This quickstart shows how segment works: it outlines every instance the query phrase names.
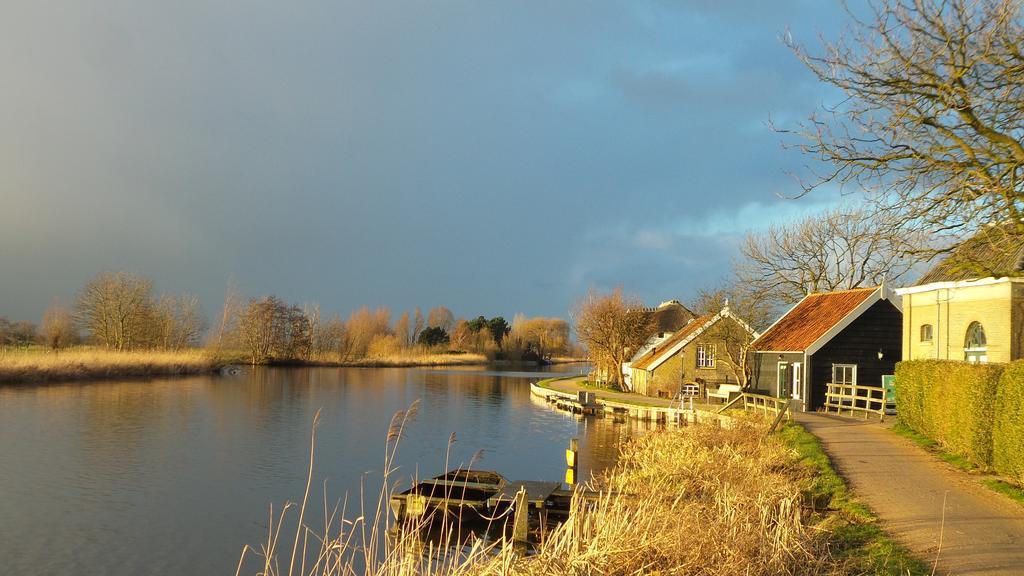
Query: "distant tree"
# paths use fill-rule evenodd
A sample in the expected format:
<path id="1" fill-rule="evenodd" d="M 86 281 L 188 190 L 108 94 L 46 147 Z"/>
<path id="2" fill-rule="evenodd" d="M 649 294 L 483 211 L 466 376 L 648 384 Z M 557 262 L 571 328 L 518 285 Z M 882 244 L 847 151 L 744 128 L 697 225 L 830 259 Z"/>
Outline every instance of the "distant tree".
<path id="1" fill-rule="evenodd" d="M 37 329 L 35 324 L 27 321 L 17 321 L 11 322 L 4 318 L 0 318 L 0 345 L 26 347 L 36 343 L 37 339 Z"/>
<path id="2" fill-rule="evenodd" d="M 520 313 L 514 317 L 511 329 L 506 338 L 504 349 L 509 356 L 528 360 L 541 360 L 550 358 L 557 355 L 564 355 L 569 353 L 569 325 L 566 320 L 559 318 L 547 318 L 543 317 L 527 318 Z"/>
<path id="3" fill-rule="evenodd" d="M 995 245 L 1018 244 L 1024 235 L 1024 139 L 1020 130 L 1024 123 L 1024 22 L 1020 0 L 876 0 L 868 18 L 852 16 L 850 32 L 815 54 L 789 39 L 788 44 L 819 80 L 842 91 L 842 103 L 823 110 L 787 133 L 797 136 L 795 146 L 809 157 L 832 165 L 803 183 L 805 192 L 819 187 L 850 186 L 860 188 L 898 218 L 901 224 L 944 236 L 949 242 L 910 247 L 921 258 L 955 249 L 986 224 L 1006 223 L 990 239 Z M 983 276 L 995 271 L 976 270 Z"/>
<path id="4" fill-rule="evenodd" d="M 346 326 L 346 337 L 348 341 L 348 347 L 354 357 L 364 357 L 368 352 L 371 341 L 378 335 L 390 334 L 390 311 L 386 308 L 378 308 L 372 311 L 364 306 L 350 314 Z"/>
<path id="5" fill-rule="evenodd" d="M 621 389 L 626 389 L 621 367 L 647 340 L 655 330 L 653 316 L 643 311 L 642 303 L 638 298 L 624 296 L 621 287 L 605 295 L 592 290 L 574 305 L 571 314 L 579 340 L 587 347 L 591 360 L 605 376 L 612 378 Z"/>
<path id="6" fill-rule="evenodd" d="M 339 315 L 336 313 L 326 322 L 319 322 L 317 323 L 312 336 L 312 349 L 314 354 L 321 355 L 325 355 L 335 353 L 340 353 L 342 349 L 343 340 L 345 336 L 345 326 Z"/>
<path id="7" fill-rule="evenodd" d="M 147 345 L 152 333 L 153 305 L 152 284 L 149 279 L 125 272 L 107 273 L 100 274 L 88 283 L 78 296 L 75 315 L 79 325 L 89 332 L 96 342 L 108 348 L 126 350 Z"/>
<path id="8" fill-rule="evenodd" d="M 431 326 L 424 329 L 420 334 L 418 340 L 418 344 L 428 347 L 435 347 L 444 345 L 449 343 L 450 339 L 448 333 L 442 328 L 438 326 Z"/>
<path id="9" fill-rule="evenodd" d="M 44 313 L 39 328 L 39 334 L 44 344 L 52 350 L 56 351 L 73 344 L 77 341 L 77 331 L 71 313 L 56 300 Z"/>
<path id="10" fill-rule="evenodd" d="M 396 337 L 399 348 L 404 349 L 409 348 L 412 342 L 410 334 L 410 321 L 409 314 L 406 310 L 396 322 L 394 328 L 394 333 Z"/>
<path id="11" fill-rule="evenodd" d="M 307 358 L 311 344 L 311 334 L 309 321 L 298 306 L 290 306 L 274 295 L 258 299 L 251 299 L 238 320 L 239 339 L 245 346 L 253 364 L 263 363 L 269 360 L 287 360 Z"/>
<path id="12" fill-rule="evenodd" d="M 206 327 L 206 319 L 202 311 L 198 297 L 186 294 L 179 297 L 164 295 L 159 298 L 151 309 L 149 321 L 151 335 L 150 344 L 167 349 L 179 349 L 197 345 Z"/>
<path id="13" fill-rule="evenodd" d="M 474 332 L 478 332 L 488 327 L 488 321 L 482 314 L 476 318 L 467 322 L 468 329 Z"/>
<path id="14" fill-rule="evenodd" d="M 419 307 L 415 307 L 413 326 L 410 335 L 409 341 L 413 343 L 417 342 L 420 334 L 425 327 L 425 323 L 423 315 Z"/>
<path id="15" fill-rule="evenodd" d="M 487 321 L 487 327 L 496 345 L 501 346 L 504 338 L 510 331 L 510 327 L 506 320 L 502 317 L 498 316 Z"/>
<path id="16" fill-rule="evenodd" d="M 443 306 L 437 306 L 429 311 L 427 321 L 427 326 L 430 327 L 440 328 L 448 334 L 454 328 L 455 318 L 451 310 Z"/>
<path id="17" fill-rule="evenodd" d="M 229 280 L 226 292 L 221 314 L 210 337 L 209 345 L 216 349 L 228 348 L 236 344 L 230 340 L 237 335 L 237 321 L 242 311 L 244 300 L 233 281 Z"/>
<path id="18" fill-rule="evenodd" d="M 905 255 L 917 241 L 918 236 L 901 229 L 893 222 L 887 222 L 884 214 L 873 216 L 862 208 L 829 210 L 823 213 L 806 217 L 792 224 L 771 226 L 766 232 L 748 234 L 740 247 L 741 259 L 736 263 L 737 287 L 743 294 L 736 294 L 736 300 L 746 299 L 764 306 L 771 312 L 798 301 L 808 293 L 877 285 L 885 278 L 895 282 L 911 269 L 914 262 Z"/>

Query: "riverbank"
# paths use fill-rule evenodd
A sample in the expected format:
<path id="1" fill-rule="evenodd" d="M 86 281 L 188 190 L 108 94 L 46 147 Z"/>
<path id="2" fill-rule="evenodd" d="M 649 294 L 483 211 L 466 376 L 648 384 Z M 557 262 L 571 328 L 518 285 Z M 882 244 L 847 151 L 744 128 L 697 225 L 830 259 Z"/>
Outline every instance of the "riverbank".
<path id="1" fill-rule="evenodd" d="M 4 350 L 0 355 L 0 384 L 28 384 L 61 381 L 91 380 L 115 378 L 142 378 L 168 376 L 178 376 L 211 373 L 220 369 L 225 363 L 205 351 L 198 350 L 121 352 L 101 349 L 79 348 L 55 352 L 41 349 L 17 350 Z"/>
<path id="2" fill-rule="evenodd" d="M 62 381 L 80 381 L 113 378 L 139 378 L 177 376 L 213 373 L 229 365 L 247 365 L 248 361 L 241 352 L 192 349 L 173 351 L 144 351 L 122 352 L 100 348 L 78 347 L 55 352 L 40 347 L 25 349 L 0 349 L 0 384 L 26 384 Z M 460 353 L 437 354 L 403 354 L 380 358 L 351 359 L 347 360 L 317 359 L 267 363 L 271 366 L 389 368 L 481 366 L 519 366 L 537 363 L 526 363 L 507 360 L 493 360 L 482 354 Z M 552 360 L 551 364 L 583 362 L 576 359 L 561 358 Z"/>

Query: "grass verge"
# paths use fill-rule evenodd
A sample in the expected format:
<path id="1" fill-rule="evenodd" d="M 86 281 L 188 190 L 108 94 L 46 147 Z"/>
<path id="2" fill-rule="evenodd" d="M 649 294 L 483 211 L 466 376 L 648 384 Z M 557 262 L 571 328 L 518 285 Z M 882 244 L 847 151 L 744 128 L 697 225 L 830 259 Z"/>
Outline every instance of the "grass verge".
<path id="1" fill-rule="evenodd" d="M 783 441 L 797 453 L 802 461 L 812 472 L 805 488 L 806 497 L 813 507 L 813 525 L 832 532 L 833 553 L 851 563 L 854 573 L 896 575 L 930 574 L 931 570 L 925 563 L 911 555 L 907 549 L 893 540 L 878 524 L 878 520 L 870 510 L 851 496 L 844 480 L 839 476 L 817 438 L 797 423 L 789 422 L 782 428 L 781 435 Z"/>
<path id="2" fill-rule="evenodd" d="M 984 475 L 980 481 L 985 486 L 1010 498 L 1019 504 L 1024 505 L 1024 488 L 993 475 L 978 467 L 964 457 L 945 451 L 939 443 L 932 439 L 919 433 L 902 422 L 898 422 L 892 429 L 893 432 L 908 439 L 944 461 L 959 469 L 970 473 Z"/>

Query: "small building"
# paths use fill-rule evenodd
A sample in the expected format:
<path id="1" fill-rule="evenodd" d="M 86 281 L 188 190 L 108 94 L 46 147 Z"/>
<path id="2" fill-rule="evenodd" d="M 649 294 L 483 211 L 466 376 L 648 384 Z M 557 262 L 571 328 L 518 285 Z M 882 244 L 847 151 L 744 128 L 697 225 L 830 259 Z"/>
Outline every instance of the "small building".
<path id="1" fill-rule="evenodd" d="M 726 305 L 721 312 L 696 318 L 667 338 L 660 340 L 624 366 L 624 371 L 628 372 L 631 389 L 635 392 L 651 396 L 672 397 L 678 394 L 684 383 L 698 383 L 703 387 L 738 383 L 737 372 L 739 368 L 739 348 L 747 346 L 757 335 L 744 321 L 733 314 Z"/>
<path id="2" fill-rule="evenodd" d="M 905 359 L 935 359 L 980 362 L 1007 362 L 1024 358 L 1024 276 L 1024 241 L 1013 242 L 1012 237 L 1004 236 L 1001 241 L 991 241 L 987 228 L 968 241 L 921 277 L 915 285 L 896 291 L 901 295 L 904 314 L 902 350 Z M 988 277 L 978 270 L 990 271 Z"/>
<path id="3" fill-rule="evenodd" d="M 640 308 L 645 313 L 650 315 L 654 332 L 641 348 L 635 351 L 631 357 L 631 360 L 637 359 L 672 336 L 676 332 L 691 323 L 697 316 L 677 299 L 661 302 L 658 306 Z M 608 382 L 615 380 L 615 375 L 609 373 L 601 367 L 595 367 L 590 376 L 593 380 L 601 382 Z M 631 374 L 625 363 L 621 368 L 623 372 L 623 380 L 627 389 L 632 390 L 630 378 Z"/>
<path id="4" fill-rule="evenodd" d="M 900 303 L 884 284 L 878 287 L 809 294 L 772 325 L 752 343 L 753 386 L 759 393 L 796 400 L 803 411 L 815 410 L 824 404 L 828 383 L 882 386 L 882 376 L 894 373 L 895 365 L 901 358 L 901 339 L 902 315 Z"/>

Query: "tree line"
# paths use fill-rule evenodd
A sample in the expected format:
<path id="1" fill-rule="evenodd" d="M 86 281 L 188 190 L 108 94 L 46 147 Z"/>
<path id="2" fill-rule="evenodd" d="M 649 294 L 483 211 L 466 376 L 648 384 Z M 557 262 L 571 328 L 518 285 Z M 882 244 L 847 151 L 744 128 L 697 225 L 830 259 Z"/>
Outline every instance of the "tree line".
<path id="1" fill-rule="evenodd" d="M 192 348 L 204 345 L 223 355 L 242 355 L 251 363 L 302 361 L 344 362 L 421 354 L 465 352 L 513 360 L 542 360 L 572 352 L 567 321 L 557 318 L 528 318 L 518 313 L 510 324 L 502 316 L 461 319 L 445 306 L 435 306 L 424 315 L 420 308 L 404 312 L 393 320 L 390 309 L 361 307 L 344 318 L 338 313 L 324 315 L 317 304 L 289 304 L 276 295 L 248 299 L 229 287 L 224 306 L 212 329 L 196 295 L 156 294 L 151 279 L 127 272 L 103 272 L 88 282 L 80 291 L 70 309 L 55 301 L 45 312 L 39 324 L 0 318 L 0 346 L 46 346 L 55 350 L 78 344 L 88 344 L 119 351 Z"/>

